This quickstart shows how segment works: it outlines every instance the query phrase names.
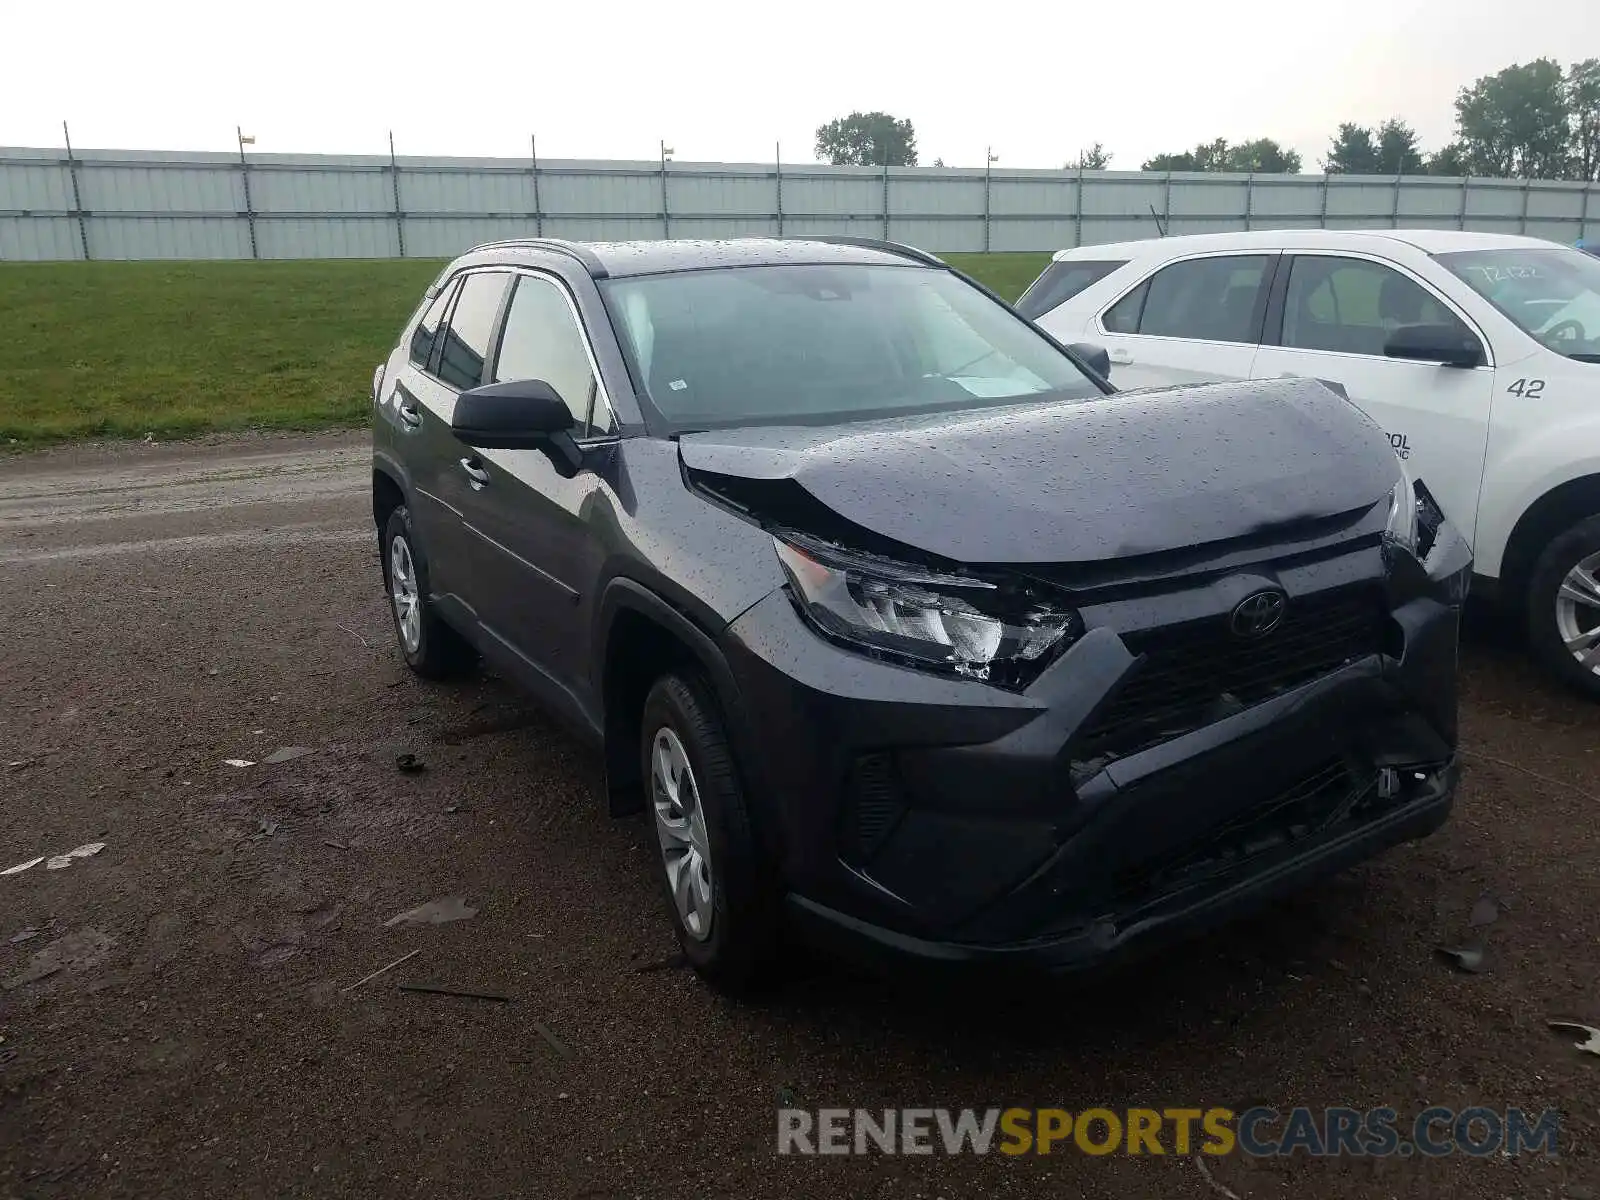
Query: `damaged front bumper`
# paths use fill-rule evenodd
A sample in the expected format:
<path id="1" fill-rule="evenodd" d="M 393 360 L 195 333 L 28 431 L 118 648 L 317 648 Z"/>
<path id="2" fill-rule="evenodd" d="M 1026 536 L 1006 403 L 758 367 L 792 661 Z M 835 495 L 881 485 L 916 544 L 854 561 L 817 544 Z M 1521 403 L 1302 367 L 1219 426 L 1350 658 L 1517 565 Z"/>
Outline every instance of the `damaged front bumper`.
<path id="1" fill-rule="evenodd" d="M 1437 828 L 1448 816 L 1456 784 L 1456 658 L 1459 612 L 1471 570 L 1471 552 L 1448 524 L 1434 521 L 1418 557 L 1368 540 L 1345 552 L 1227 575 L 1158 599 L 1114 599 L 1082 608 L 1089 631 L 1024 691 L 1011 691 L 880 663 L 822 641 L 804 624 L 785 592 L 773 593 L 730 626 L 723 643 L 741 700 L 730 721 L 741 748 L 756 827 L 782 871 L 795 924 L 814 937 L 868 960 L 901 957 L 936 963 L 982 962 L 1061 972 L 1089 967 L 1211 924 Z M 1225 664 L 1232 680 L 1290 668 L 1365 617 L 1351 615 L 1349 596 L 1377 597 L 1365 650 L 1262 698 L 1237 687 L 1187 726 L 1139 741 L 1113 719 L 1163 687 L 1199 686 L 1176 676 L 1161 638 L 1173 627 L 1194 641 L 1224 618 L 1238 590 L 1264 581 L 1285 590 L 1291 607 L 1316 617 L 1285 635 L 1282 651 L 1254 648 Z M 1156 613 L 1163 629 L 1140 629 Z"/>

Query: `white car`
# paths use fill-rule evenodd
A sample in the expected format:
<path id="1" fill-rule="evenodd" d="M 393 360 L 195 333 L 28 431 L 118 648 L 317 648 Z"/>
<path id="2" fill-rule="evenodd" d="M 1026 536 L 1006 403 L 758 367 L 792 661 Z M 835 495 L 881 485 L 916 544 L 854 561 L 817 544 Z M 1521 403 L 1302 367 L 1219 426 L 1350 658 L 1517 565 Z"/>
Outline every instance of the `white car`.
<path id="1" fill-rule="evenodd" d="M 1108 351 L 1112 383 L 1125 390 L 1203 381 L 1310 376 L 1345 394 L 1381 425 L 1412 474 L 1423 479 L 1448 518 L 1472 544 L 1476 560 L 1475 594 L 1486 594 L 1526 620 L 1532 652 L 1565 680 L 1600 698 L 1600 257 L 1528 237 L 1431 230 L 1342 231 L 1306 229 L 1181 236 L 1060 251 L 1016 306 L 1062 343 L 1096 343 Z"/>

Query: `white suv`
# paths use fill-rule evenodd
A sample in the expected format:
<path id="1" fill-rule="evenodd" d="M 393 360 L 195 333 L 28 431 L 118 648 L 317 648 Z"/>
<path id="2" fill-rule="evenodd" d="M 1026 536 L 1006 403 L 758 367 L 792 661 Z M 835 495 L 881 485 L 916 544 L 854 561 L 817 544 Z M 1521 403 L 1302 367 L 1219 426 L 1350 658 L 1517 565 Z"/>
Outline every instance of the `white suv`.
<path id="1" fill-rule="evenodd" d="M 1450 520 L 1472 543 L 1478 570 L 1474 589 L 1525 615 L 1532 650 L 1553 672 L 1600 698 L 1600 259 L 1535 238 L 1413 229 L 1363 233 L 1307 229 L 1186 236 L 1062 250 L 1018 302 L 1017 308 L 1063 342 L 1095 342 L 1107 348 L 1112 383 L 1127 390 L 1212 380 L 1303 376 L 1321 380 L 1356 403 L 1381 425 L 1412 473 L 1423 478 Z"/>

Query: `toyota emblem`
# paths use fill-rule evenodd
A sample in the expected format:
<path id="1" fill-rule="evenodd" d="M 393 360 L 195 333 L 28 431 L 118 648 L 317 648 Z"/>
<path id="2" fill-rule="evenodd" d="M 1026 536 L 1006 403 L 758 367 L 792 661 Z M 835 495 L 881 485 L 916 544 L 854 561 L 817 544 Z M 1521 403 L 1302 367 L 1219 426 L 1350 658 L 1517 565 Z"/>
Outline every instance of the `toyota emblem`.
<path id="1" fill-rule="evenodd" d="M 1261 590 L 1246 597 L 1233 609 L 1230 619 L 1230 629 L 1237 636 L 1243 638 L 1259 638 L 1271 633 L 1281 622 L 1286 609 L 1286 595 L 1280 590 Z"/>

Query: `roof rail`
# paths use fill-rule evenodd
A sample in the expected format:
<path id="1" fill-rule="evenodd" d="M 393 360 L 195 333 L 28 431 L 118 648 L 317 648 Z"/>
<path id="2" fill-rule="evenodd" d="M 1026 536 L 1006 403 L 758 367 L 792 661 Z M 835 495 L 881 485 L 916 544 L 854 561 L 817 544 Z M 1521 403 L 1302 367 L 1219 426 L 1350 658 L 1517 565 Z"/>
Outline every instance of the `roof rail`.
<path id="1" fill-rule="evenodd" d="M 497 249 L 518 248 L 540 249 L 564 254 L 580 262 L 594 279 L 608 278 L 608 271 L 598 257 L 586 247 L 563 239 L 545 238 L 513 238 L 493 241 L 472 247 L 468 253 Z"/>
<path id="2" fill-rule="evenodd" d="M 948 265 L 936 256 L 918 248 L 885 239 L 851 235 L 800 235 L 794 240 L 805 240 L 831 244 L 869 248 L 927 264 L 943 267 Z"/>

